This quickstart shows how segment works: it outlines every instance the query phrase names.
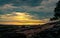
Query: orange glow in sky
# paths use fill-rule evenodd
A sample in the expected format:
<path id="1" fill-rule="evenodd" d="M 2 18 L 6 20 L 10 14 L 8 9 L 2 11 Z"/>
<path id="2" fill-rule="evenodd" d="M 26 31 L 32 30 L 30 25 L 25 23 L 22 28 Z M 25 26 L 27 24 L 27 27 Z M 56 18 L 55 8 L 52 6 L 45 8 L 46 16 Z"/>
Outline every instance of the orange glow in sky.
<path id="1" fill-rule="evenodd" d="M 7 24 L 20 25 L 34 25 L 43 24 L 47 22 L 47 20 L 39 20 L 35 19 L 35 17 L 31 15 L 28 15 L 30 14 L 23 12 L 25 13 L 17 12 L 13 12 L 12 14 L 8 14 L 2 15 L 1 14 L 0 19 L 1 17 L 0 22 L 1 20 L 0 24 Z"/>

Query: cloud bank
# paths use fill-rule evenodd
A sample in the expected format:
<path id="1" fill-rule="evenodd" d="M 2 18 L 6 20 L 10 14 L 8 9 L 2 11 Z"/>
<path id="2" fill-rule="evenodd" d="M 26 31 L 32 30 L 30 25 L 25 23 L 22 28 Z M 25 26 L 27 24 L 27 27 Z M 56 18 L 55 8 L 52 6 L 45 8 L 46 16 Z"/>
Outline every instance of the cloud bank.
<path id="1" fill-rule="evenodd" d="M 49 18 L 53 17 L 54 13 L 54 8 L 56 7 L 56 3 L 60 0 L 1 0 L 0 3 L 0 14 L 5 14 L 15 12 L 27 12 L 31 14 L 36 14 L 39 18 L 39 19 L 43 18 L 41 19 L 45 18 Z M 39 17 L 39 15 L 40 15 L 40 16 Z"/>
<path id="2" fill-rule="evenodd" d="M 1 22 L 6 21 L 19 21 L 19 19 L 22 23 L 23 22 L 26 20 L 31 20 L 26 22 L 31 22 L 29 21 L 34 22 L 36 22 L 34 21 L 40 22 L 41 19 L 47 19 L 52 18 L 54 14 L 54 8 L 56 7 L 56 3 L 60 0 L 0 0 L 0 20 Z M 24 21 L 22 21 L 23 19 Z M 48 20 L 46 20 L 46 21 L 47 21 Z"/>

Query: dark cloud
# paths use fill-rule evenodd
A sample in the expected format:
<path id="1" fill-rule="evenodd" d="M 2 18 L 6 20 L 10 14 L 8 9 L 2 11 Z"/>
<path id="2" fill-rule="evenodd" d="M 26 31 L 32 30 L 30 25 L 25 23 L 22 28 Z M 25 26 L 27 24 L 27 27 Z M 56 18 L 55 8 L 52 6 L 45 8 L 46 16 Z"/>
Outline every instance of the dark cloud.
<path id="1" fill-rule="evenodd" d="M 5 14 L 15 12 L 26 12 L 33 15 L 34 14 L 38 15 L 36 16 L 39 17 L 39 19 L 44 18 L 48 18 L 52 17 L 54 13 L 55 3 L 57 3 L 58 0 L 0 0 L 0 14 Z"/>
<path id="2" fill-rule="evenodd" d="M 23 6 L 21 5 L 26 6 L 39 6 L 42 1 L 43 0 L 0 0 L 0 6 L 6 4 L 13 4 L 15 6 Z"/>
<path id="3" fill-rule="evenodd" d="M 12 1 L 10 0 L 0 0 L 0 6 L 5 5 L 3 4 L 8 4 Z"/>

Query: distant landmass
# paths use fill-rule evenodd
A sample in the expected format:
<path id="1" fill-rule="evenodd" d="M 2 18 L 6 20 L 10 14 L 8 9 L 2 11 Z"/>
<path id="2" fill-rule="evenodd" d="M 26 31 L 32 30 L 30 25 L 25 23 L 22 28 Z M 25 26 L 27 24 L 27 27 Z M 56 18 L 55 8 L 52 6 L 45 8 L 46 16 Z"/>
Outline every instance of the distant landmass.
<path id="1" fill-rule="evenodd" d="M 24 25 L 23 26 L 11 25 L 7 26 L 9 25 L 0 25 L 0 38 L 58 38 L 56 37 L 60 38 L 59 35 L 60 37 L 59 31 L 60 33 L 59 29 L 60 31 L 60 21 L 56 21 L 58 22 L 49 23 L 42 25 L 37 25 L 33 26 L 32 24 L 32 26 Z"/>

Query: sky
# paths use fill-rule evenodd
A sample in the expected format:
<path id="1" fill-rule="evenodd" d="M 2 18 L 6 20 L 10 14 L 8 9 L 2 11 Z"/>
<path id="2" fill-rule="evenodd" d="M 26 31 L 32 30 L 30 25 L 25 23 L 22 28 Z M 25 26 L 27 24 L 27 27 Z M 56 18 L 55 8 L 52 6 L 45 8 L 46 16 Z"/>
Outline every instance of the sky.
<path id="1" fill-rule="evenodd" d="M 56 3 L 60 0 L 0 0 L 0 24 L 22 24 L 20 25 L 27 24 L 42 24 L 48 21 L 50 17 L 51 18 L 52 18 L 54 14 L 54 8 L 56 7 Z"/>

